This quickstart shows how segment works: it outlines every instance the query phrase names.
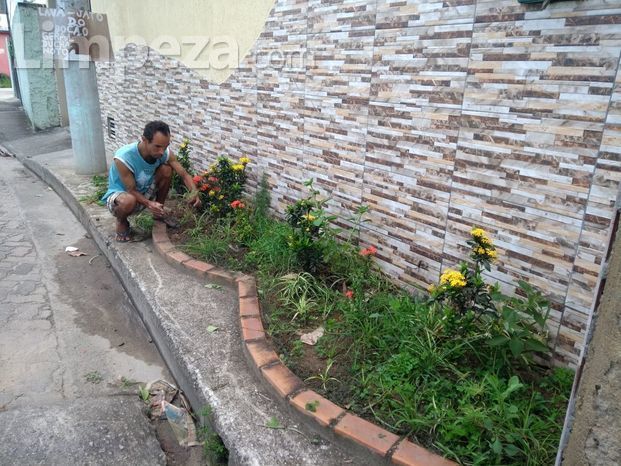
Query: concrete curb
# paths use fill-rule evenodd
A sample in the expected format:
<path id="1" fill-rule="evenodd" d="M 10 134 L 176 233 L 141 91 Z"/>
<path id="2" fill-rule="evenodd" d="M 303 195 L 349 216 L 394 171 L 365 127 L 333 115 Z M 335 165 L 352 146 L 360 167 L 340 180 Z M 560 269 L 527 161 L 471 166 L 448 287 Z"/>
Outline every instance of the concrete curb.
<path id="1" fill-rule="evenodd" d="M 175 248 L 168 237 L 166 224 L 162 222 L 155 222 L 152 232 L 154 247 L 170 264 L 217 283 L 237 287 L 238 292 L 240 321 L 244 351 L 248 363 L 277 396 L 296 412 L 302 414 L 301 418 L 310 427 L 331 438 L 335 438 L 357 448 L 362 448 L 395 464 L 411 466 L 447 466 L 456 464 L 353 414 L 352 414 L 313 391 L 305 388 L 303 382 L 284 365 L 265 337 L 255 277 L 239 273 L 232 273 L 208 263 L 196 260 Z"/>

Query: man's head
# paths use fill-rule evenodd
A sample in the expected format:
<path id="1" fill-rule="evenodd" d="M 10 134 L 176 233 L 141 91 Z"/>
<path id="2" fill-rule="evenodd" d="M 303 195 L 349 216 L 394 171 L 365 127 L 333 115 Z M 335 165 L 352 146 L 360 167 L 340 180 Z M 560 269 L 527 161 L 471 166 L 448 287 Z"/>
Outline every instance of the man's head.
<path id="1" fill-rule="evenodd" d="M 168 125 L 161 121 L 151 121 L 145 126 L 142 137 L 142 149 L 141 153 L 147 161 L 154 161 L 162 157 L 170 142 L 170 129 Z"/>

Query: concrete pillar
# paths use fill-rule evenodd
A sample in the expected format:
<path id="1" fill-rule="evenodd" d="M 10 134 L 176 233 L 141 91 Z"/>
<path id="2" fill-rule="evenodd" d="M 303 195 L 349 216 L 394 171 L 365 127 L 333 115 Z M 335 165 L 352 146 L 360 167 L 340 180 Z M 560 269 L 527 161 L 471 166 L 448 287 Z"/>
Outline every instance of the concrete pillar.
<path id="1" fill-rule="evenodd" d="M 606 280 L 601 299 L 592 319 L 590 336 L 587 340 L 587 349 L 580 369 L 581 376 L 577 385 L 575 400 L 575 409 L 568 443 L 562 454 L 562 465 L 567 466 L 604 465 L 621 465 L 621 286 L 621 232 L 617 229 L 610 258 Z"/>
<path id="2" fill-rule="evenodd" d="M 64 64 L 63 73 L 67 106 L 74 159 L 74 167 L 77 174 L 96 174 L 105 172 L 107 168 L 99 99 L 94 63 L 85 56 L 75 55 L 70 55 L 69 62 Z M 56 0 L 57 8 L 67 11 L 74 10 L 90 10 L 88 1 L 70 0 Z"/>

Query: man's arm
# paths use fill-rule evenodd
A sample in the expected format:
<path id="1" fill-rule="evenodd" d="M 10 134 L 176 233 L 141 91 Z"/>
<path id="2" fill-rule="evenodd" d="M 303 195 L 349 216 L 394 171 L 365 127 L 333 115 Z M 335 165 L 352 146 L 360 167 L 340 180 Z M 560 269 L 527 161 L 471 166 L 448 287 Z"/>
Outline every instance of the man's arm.
<path id="1" fill-rule="evenodd" d="M 167 162 L 175 171 L 182 180 L 184 184 L 187 188 L 190 194 L 188 201 L 193 207 L 199 207 L 201 203 L 199 194 L 196 186 L 192 178 L 178 161 L 175 155 L 170 152 Z"/>
<path id="2" fill-rule="evenodd" d="M 124 163 L 117 159 L 114 159 L 115 165 L 119 173 L 119 175 L 127 193 L 131 194 L 135 197 L 137 202 L 143 205 L 154 214 L 158 216 L 162 216 L 165 214 L 163 205 L 157 202 L 148 199 L 136 189 L 135 179 L 133 174 Z"/>

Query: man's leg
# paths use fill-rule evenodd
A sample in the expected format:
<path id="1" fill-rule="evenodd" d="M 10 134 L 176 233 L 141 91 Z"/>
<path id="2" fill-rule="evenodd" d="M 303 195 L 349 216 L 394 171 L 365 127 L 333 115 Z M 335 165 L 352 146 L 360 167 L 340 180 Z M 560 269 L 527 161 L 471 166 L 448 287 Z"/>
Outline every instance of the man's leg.
<path id="1" fill-rule="evenodd" d="M 114 208 L 113 213 L 116 218 L 116 230 L 117 234 L 125 234 L 129 233 L 129 223 L 128 218 L 135 210 L 137 203 L 136 199 L 132 194 L 126 193 L 120 193 L 114 200 Z"/>
<path id="2" fill-rule="evenodd" d="M 156 201 L 161 204 L 164 204 L 170 189 L 172 181 L 172 174 L 173 170 L 171 166 L 164 164 L 157 169 L 155 173 Z"/>

